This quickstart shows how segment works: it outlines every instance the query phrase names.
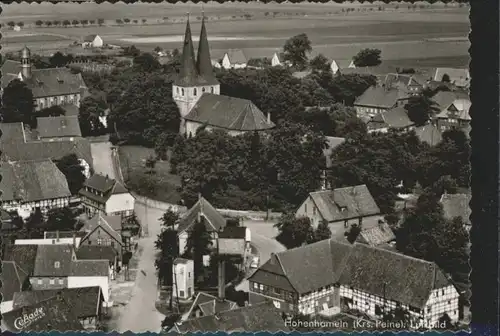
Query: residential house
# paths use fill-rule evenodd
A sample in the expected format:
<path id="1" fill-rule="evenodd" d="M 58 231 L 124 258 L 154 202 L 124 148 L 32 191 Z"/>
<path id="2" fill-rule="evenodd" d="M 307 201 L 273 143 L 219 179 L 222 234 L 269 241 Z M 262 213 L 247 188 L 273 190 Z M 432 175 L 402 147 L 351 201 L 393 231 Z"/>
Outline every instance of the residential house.
<path id="1" fill-rule="evenodd" d="M 37 117 L 37 124 L 36 135 L 38 140 L 45 141 L 52 141 L 67 140 L 72 141 L 76 138 L 81 138 L 82 136 L 78 116 L 59 116 L 55 117 Z"/>
<path id="2" fill-rule="evenodd" d="M 82 188 L 79 192 L 80 197 L 86 213 L 89 218 L 99 213 L 108 216 L 118 215 L 123 219 L 133 215 L 134 211 L 134 205 L 135 199 L 123 185 L 118 181 L 99 174 L 95 174 L 85 181 Z"/>
<path id="3" fill-rule="evenodd" d="M 459 88 L 468 88 L 470 85 L 470 74 L 469 69 L 463 68 L 436 68 L 434 76 L 434 81 L 444 82 L 448 82 Z"/>
<path id="4" fill-rule="evenodd" d="M 89 220 L 86 221 L 80 231 L 86 233 L 81 242 L 81 245 L 102 246 L 109 246 L 113 248 L 120 261 L 124 251 L 123 248 L 124 243 L 121 234 L 121 216 L 106 216 L 99 213 Z"/>
<path id="5" fill-rule="evenodd" d="M 1 161 L 32 161 L 49 159 L 56 162 L 66 156 L 72 154 L 76 155 L 81 165 L 84 169 L 84 173 L 87 178 L 90 176 L 90 171 L 93 166 L 93 162 L 90 143 L 87 139 L 79 138 L 74 138 L 73 142 L 68 139 L 59 141 L 39 141 L 32 132 L 25 128 L 24 124 L 20 122 L 18 123 L 0 123 L 0 129 L 2 132 L 2 140 L 0 143 L 0 155 Z"/>
<path id="6" fill-rule="evenodd" d="M 193 229 L 196 224 L 200 221 L 205 225 L 206 231 L 212 236 L 212 247 L 217 247 L 217 239 L 220 233 L 226 226 L 226 220 L 206 199 L 199 195 L 199 200 L 185 213 L 181 217 L 176 225 L 177 234 L 179 239 L 179 254 L 183 254 L 185 250 L 189 234 Z"/>
<path id="7" fill-rule="evenodd" d="M 398 107 L 383 111 L 378 113 L 369 120 L 367 124 L 368 132 L 388 132 L 390 129 L 402 131 L 405 131 L 414 129 L 414 123 L 409 119 L 408 114 L 404 108 L 405 107 Z"/>
<path id="8" fill-rule="evenodd" d="M 2 296 L 1 309 L 1 313 L 4 314 L 13 310 L 14 308 L 13 303 L 13 299 L 14 293 L 19 292 L 29 287 L 29 274 L 15 263 L 14 261 L 2 261 L 2 272 L 0 277 L 2 282 L 2 286 L 0 290 Z"/>
<path id="9" fill-rule="evenodd" d="M 60 68 L 38 69 L 32 68 L 31 63 L 31 51 L 25 46 L 21 52 L 21 71 L 15 76 L 10 76 L 11 79 L 19 79 L 27 84 L 28 88 L 32 91 L 36 110 L 41 110 L 48 107 L 69 103 L 79 106 L 81 100 L 88 95 L 88 90 L 81 74 L 76 74 L 72 72 L 67 68 Z M 4 86 L 8 85 L 9 81 L 1 82 Z"/>
<path id="10" fill-rule="evenodd" d="M 369 120 L 377 114 L 397 107 L 402 107 L 407 103 L 409 96 L 404 90 L 390 87 L 376 86 L 371 86 L 364 93 L 355 100 L 354 105 L 358 117 L 364 120 Z"/>
<path id="11" fill-rule="evenodd" d="M 249 228 L 242 226 L 225 226 L 222 231 L 219 232 L 217 241 L 218 247 L 218 253 L 223 255 L 227 255 L 240 256 L 245 260 L 250 255 L 251 251 L 251 233 Z"/>
<path id="12" fill-rule="evenodd" d="M 369 245 L 370 246 L 386 246 L 390 243 L 395 241 L 396 237 L 393 231 L 387 223 L 382 221 L 377 225 L 366 229 L 362 229 L 357 238 L 356 237 L 356 242 Z"/>
<path id="13" fill-rule="evenodd" d="M 332 60 L 330 67 L 332 72 L 334 75 L 338 73 L 340 71 L 338 70 L 350 68 L 352 69 L 357 67 L 355 65 L 353 61 L 354 60 Z"/>
<path id="14" fill-rule="evenodd" d="M 224 69 L 239 69 L 246 68 L 247 64 L 247 59 L 242 50 L 238 49 L 230 49 L 223 56 L 221 64 Z"/>
<path id="15" fill-rule="evenodd" d="M 69 331 L 73 332 L 86 331 L 74 312 L 70 305 L 63 296 L 56 296 L 29 306 L 20 308 L 7 313 L 3 314 L 1 322 L 3 331 L 9 331 L 14 333 L 35 332 L 43 332 L 54 331 L 65 332 Z"/>
<path id="16" fill-rule="evenodd" d="M 212 59 L 211 62 L 212 67 L 214 68 L 221 69 L 222 67 L 219 61 L 214 59 Z"/>
<path id="17" fill-rule="evenodd" d="M 436 104 L 439 111 L 441 111 L 449 107 L 454 101 L 459 100 L 469 100 L 470 102 L 470 97 L 468 93 L 459 91 L 453 91 L 449 90 L 451 91 L 440 91 L 435 94 L 432 98 L 432 99 Z"/>
<path id="18" fill-rule="evenodd" d="M 235 332 L 260 332 L 264 330 L 272 333 L 281 331 L 286 332 L 291 330 L 285 324 L 280 312 L 271 305 L 265 303 L 254 305 L 221 312 L 217 314 L 213 315 L 204 316 L 176 323 L 171 331 L 179 333 L 210 332 L 224 332 L 228 333 Z"/>
<path id="19" fill-rule="evenodd" d="M 16 245 L 72 245 L 76 248 L 78 248 L 83 237 L 84 236 L 82 232 L 62 231 L 58 231 L 54 232 L 44 232 L 44 238 L 26 239 L 16 239 L 14 243 Z"/>
<path id="20" fill-rule="evenodd" d="M 103 40 L 100 36 L 96 34 L 85 36 L 82 43 L 82 47 L 85 48 L 102 48 L 103 46 Z"/>
<path id="21" fill-rule="evenodd" d="M 440 202 L 443 208 L 444 216 L 447 220 L 452 220 L 455 218 L 461 218 L 467 230 L 470 230 L 472 224 L 470 219 L 471 211 L 470 204 L 471 198 L 470 194 L 461 193 L 455 194 L 450 194 L 446 193 L 441 196 Z"/>
<path id="22" fill-rule="evenodd" d="M 1 206 L 4 210 L 11 211 L 16 211 L 21 217 L 26 218 L 38 208 L 44 213 L 51 209 L 62 208 L 68 206 L 71 195 L 65 175 L 62 173 L 52 161 L 48 159 L 33 161 L 22 161 L 0 162 L 0 166 L 2 171 L 2 179 L 0 182 L 0 190 L 2 190 L 0 197 Z"/>
<path id="23" fill-rule="evenodd" d="M 196 297 L 188 312 L 183 320 L 187 320 L 204 316 L 209 316 L 217 314 L 224 311 L 233 310 L 238 308 L 237 303 L 232 301 L 226 300 L 222 300 L 217 297 L 207 293 L 199 292 Z"/>
<path id="24" fill-rule="evenodd" d="M 87 245 L 82 245 L 76 250 L 76 254 L 77 260 L 107 260 L 109 263 L 109 267 L 111 276 L 111 280 L 115 279 L 117 271 L 117 267 L 120 265 L 121 261 L 119 261 L 118 255 L 113 247 L 109 246 Z"/>
<path id="25" fill-rule="evenodd" d="M 250 287 L 249 299 L 252 305 L 265 301 L 274 303 L 275 307 L 286 313 L 294 314 L 299 313 L 307 315 L 335 315 L 342 311 L 356 310 L 367 315 L 380 318 L 386 313 L 400 307 L 408 312 L 415 322 L 435 323 L 446 313 L 454 323 L 459 319 L 458 292 L 443 271 L 434 263 L 406 256 L 389 250 L 358 243 L 350 244 L 329 239 L 276 254 L 249 277 Z"/>
<path id="26" fill-rule="evenodd" d="M 271 65 L 272 67 L 279 66 L 287 66 L 287 67 L 291 66 L 291 62 L 285 60 L 284 53 L 282 52 L 275 52 L 272 57 L 271 60 Z"/>
<path id="27" fill-rule="evenodd" d="M 37 249 L 33 273 L 30 279 L 31 286 L 35 290 L 73 288 L 77 288 L 97 286 L 101 288 L 104 300 L 108 303 L 110 291 L 109 284 L 110 272 L 108 260 L 77 260 L 75 250 L 72 245 L 39 245 Z"/>
<path id="28" fill-rule="evenodd" d="M 326 146 L 323 150 L 323 154 L 325 158 L 325 169 L 322 174 L 322 178 L 321 189 L 324 190 L 331 188 L 327 179 L 327 169 L 331 168 L 332 164 L 332 160 L 331 157 L 334 150 L 339 146 L 345 142 L 345 138 L 337 137 L 326 136 Z"/>
<path id="29" fill-rule="evenodd" d="M 383 218 L 377 205 L 366 185 L 353 186 L 315 192 L 311 192 L 303 203 L 298 208 L 295 215 L 297 218 L 304 217 L 309 218 L 314 228 L 318 226 L 321 221 L 326 221 L 333 232 L 343 237 L 344 234 L 354 223 L 362 228 L 368 228 L 377 225 L 379 220 Z"/>
<path id="30" fill-rule="evenodd" d="M 384 82 L 384 86 L 403 90 L 410 96 L 419 96 L 423 89 L 424 89 L 425 81 L 419 76 L 411 74 L 405 74 L 391 73 L 386 75 Z"/>
<path id="31" fill-rule="evenodd" d="M 173 296 L 178 298 L 182 300 L 187 300 L 191 299 L 194 294 L 194 264 L 193 260 L 181 258 L 175 258 L 173 265 L 173 288 L 172 292 Z"/>
<path id="32" fill-rule="evenodd" d="M 57 298 L 62 299 L 69 305 L 71 313 L 76 316 L 86 331 L 95 331 L 102 316 L 102 307 L 103 297 L 99 286 L 90 287 L 50 290 L 26 291 L 14 293 L 13 305 L 15 310 L 24 308 L 28 308 L 46 300 Z"/>
<path id="33" fill-rule="evenodd" d="M 471 101 L 467 99 L 456 99 L 448 106 L 440 112 L 434 116 L 435 121 L 437 126 L 441 132 L 451 129 L 467 129 L 470 125 L 471 118 L 469 112 L 471 105 Z"/>

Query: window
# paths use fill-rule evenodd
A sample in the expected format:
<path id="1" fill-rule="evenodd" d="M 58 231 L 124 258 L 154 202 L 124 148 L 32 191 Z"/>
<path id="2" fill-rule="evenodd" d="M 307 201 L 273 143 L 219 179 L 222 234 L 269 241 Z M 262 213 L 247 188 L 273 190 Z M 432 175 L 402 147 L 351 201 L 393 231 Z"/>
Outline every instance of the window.
<path id="1" fill-rule="evenodd" d="M 202 90 L 203 94 L 206 90 L 205 87 L 203 87 Z"/>
<path id="2" fill-rule="evenodd" d="M 176 93 L 179 94 L 179 89 L 180 88 L 176 87 Z"/>
<path id="3" fill-rule="evenodd" d="M 116 246 L 115 245 L 115 244 L 112 240 L 110 243 L 111 248 L 112 247 Z"/>
<path id="4" fill-rule="evenodd" d="M 277 309 L 280 309 L 281 303 L 278 301 L 273 301 L 274 305 Z"/>
<path id="5" fill-rule="evenodd" d="M 189 271 L 188 273 L 188 278 L 192 277 L 191 276 L 191 273 Z"/>
<path id="6" fill-rule="evenodd" d="M 193 91 L 194 96 L 197 96 L 197 88 L 194 88 Z"/>
<path id="7" fill-rule="evenodd" d="M 181 290 L 180 289 L 179 294 L 180 297 L 184 297 L 184 292 L 185 291 Z"/>
<path id="8" fill-rule="evenodd" d="M 53 285 L 55 284 L 55 280 L 54 279 L 50 279 L 49 282 L 52 286 Z"/>
<path id="9" fill-rule="evenodd" d="M 281 294 L 281 289 L 277 288 L 273 288 L 275 294 Z"/>
<path id="10" fill-rule="evenodd" d="M 59 261 L 55 261 L 54 264 L 54 268 L 59 269 L 60 267 L 60 262 Z"/>
<path id="11" fill-rule="evenodd" d="M 184 90 L 182 87 L 181 91 L 181 95 L 184 96 Z"/>
<path id="12" fill-rule="evenodd" d="M 265 290 L 264 289 L 264 287 L 261 283 L 259 286 L 261 291 Z"/>
<path id="13" fill-rule="evenodd" d="M 42 285 L 43 282 L 42 279 L 38 279 L 37 282 L 39 285 Z"/>
<path id="14" fill-rule="evenodd" d="M 102 240 L 103 239 L 99 238 L 97 240 L 97 245 L 101 245 L 102 244 Z"/>
<path id="15" fill-rule="evenodd" d="M 308 203 L 304 204 L 305 213 L 307 214 L 307 204 Z"/>
<path id="16" fill-rule="evenodd" d="M 210 89 L 212 94 L 213 92 L 214 94 L 214 87 L 212 87 Z"/>
<path id="17" fill-rule="evenodd" d="M 59 279 L 58 282 L 60 285 L 63 285 L 64 282 L 63 279 Z"/>

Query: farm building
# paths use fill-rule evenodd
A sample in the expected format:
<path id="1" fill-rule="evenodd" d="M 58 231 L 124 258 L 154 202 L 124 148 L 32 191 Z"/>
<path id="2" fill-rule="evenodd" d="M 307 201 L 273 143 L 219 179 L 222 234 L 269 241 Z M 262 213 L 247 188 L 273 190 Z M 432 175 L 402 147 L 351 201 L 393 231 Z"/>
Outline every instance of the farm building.
<path id="1" fill-rule="evenodd" d="M 203 126 L 208 130 L 217 129 L 223 129 L 234 135 L 240 134 L 249 131 L 266 131 L 274 127 L 268 114 L 267 118 L 251 101 L 220 95 L 220 84 L 214 75 L 213 70 L 204 18 L 203 17 L 197 59 L 194 58 L 194 49 L 189 21 L 187 21 L 182 55 L 180 72 L 173 84 L 172 95 L 180 111 L 181 117 L 180 134 L 195 134 L 197 129 Z"/>
<path id="2" fill-rule="evenodd" d="M 85 48 L 102 48 L 103 46 L 103 39 L 98 35 L 95 34 L 84 37 L 82 44 L 82 47 Z"/>
<path id="3" fill-rule="evenodd" d="M 446 82 L 450 83 L 459 88 L 468 88 L 470 84 L 470 74 L 468 69 L 462 68 L 437 68 L 434 75 L 434 81 Z"/>
<path id="4" fill-rule="evenodd" d="M 231 49 L 226 52 L 223 57 L 222 62 L 222 67 L 226 69 L 237 69 L 246 68 L 247 64 L 247 59 L 242 50 L 238 49 Z"/>

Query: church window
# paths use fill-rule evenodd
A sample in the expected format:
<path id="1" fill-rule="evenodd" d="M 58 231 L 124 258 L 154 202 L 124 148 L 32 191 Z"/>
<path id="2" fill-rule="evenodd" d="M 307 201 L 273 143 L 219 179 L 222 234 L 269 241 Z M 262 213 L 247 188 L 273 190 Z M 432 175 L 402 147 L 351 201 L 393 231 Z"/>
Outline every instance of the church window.
<path id="1" fill-rule="evenodd" d="M 184 96 L 184 89 L 181 89 L 181 95 Z"/>
<path id="2" fill-rule="evenodd" d="M 194 88 L 193 91 L 194 96 L 197 96 L 197 88 Z"/>
<path id="3" fill-rule="evenodd" d="M 179 94 L 179 88 L 177 86 L 176 91 L 176 93 Z"/>
<path id="4" fill-rule="evenodd" d="M 203 87 L 202 90 L 203 94 L 206 90 L 205 87 Z"/>
<path id="5" fill-rule="evenodd" d="M 212 94 L 213 92 L 214 94 L 214 87 L 212 87 L 210 89 Z"/>

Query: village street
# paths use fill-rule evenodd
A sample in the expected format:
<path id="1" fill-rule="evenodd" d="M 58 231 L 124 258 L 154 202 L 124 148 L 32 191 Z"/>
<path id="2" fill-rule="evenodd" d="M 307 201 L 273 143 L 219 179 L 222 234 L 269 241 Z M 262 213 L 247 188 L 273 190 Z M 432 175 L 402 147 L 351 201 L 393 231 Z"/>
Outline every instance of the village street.
<path id="1" fill-rule="evenodd" d="M 112 145 L 109 141 L 101 142 L 91 142 L 91 152 L 93 160 L 94 169 L 95 173 L 103 175 L 107 175 L 109 178 L 114 179 L 116 178 L 115 167 L 113 160 L 112 151 Z"/>

